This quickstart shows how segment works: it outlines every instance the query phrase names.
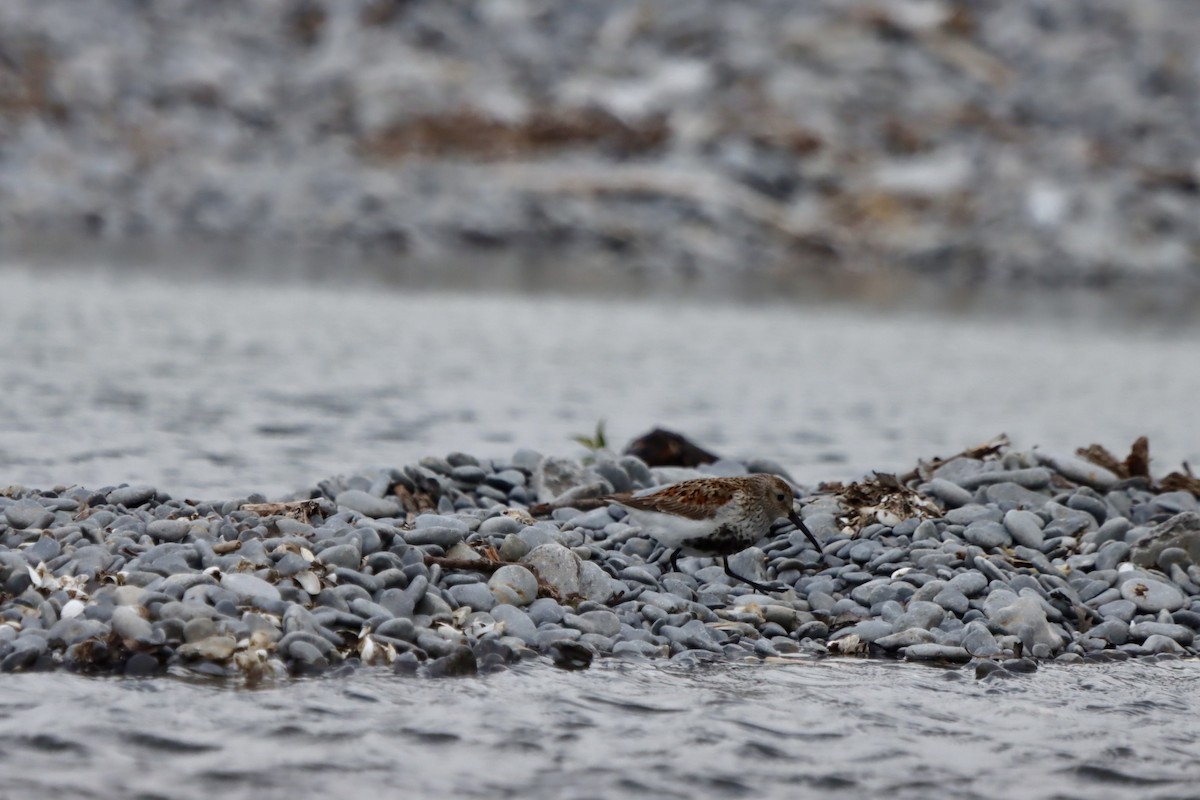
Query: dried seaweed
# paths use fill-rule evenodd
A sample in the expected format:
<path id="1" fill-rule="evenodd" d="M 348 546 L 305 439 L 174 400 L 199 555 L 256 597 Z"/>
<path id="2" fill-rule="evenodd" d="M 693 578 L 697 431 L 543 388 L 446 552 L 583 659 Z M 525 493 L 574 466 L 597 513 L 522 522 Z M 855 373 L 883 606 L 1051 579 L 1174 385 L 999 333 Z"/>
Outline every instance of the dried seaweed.
<path id="1" fill-rule="evenodd" d="M 1186 491 L 1200 498 L 1200 479 L 1194 475 L 1190 466 L 1185 462 L 1182 466 L 1182 471 L 1172 471 L 1156 483 L 1150 473 L 1150 458 L 1148 438 L 1143 436 L 1137 439 L 1131 447 L 1129 455 L 1121 462 L 1113 454 L 1101 445 L 1095 444 L 1076 450 L 1077 454 L 1092 463 L 1109 470 L 1122 479 L 1137 478 L 1147 478 L 1149 491 L 1159 493 L 1177 491 Z"/>

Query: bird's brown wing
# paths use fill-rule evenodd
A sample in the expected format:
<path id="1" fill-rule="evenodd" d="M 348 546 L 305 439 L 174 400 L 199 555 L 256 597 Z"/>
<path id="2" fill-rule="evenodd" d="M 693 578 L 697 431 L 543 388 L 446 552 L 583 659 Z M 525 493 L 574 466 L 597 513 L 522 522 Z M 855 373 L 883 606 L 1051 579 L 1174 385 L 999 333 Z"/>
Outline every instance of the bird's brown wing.
<path id="1" fill-rule="evenodd" d="M 733 498 L 738 488 L 736 483 L 714 478 L 705 480 L 701 483 L 691 480 L 672 485 L 648 495 L 636 496 L 629 494 L 613 495 L 609 499 L 622 505 L 639 510 L 667 513 L 690 519 L 703 520 L 711 517 L 715 507 L 725 504 Z"/>

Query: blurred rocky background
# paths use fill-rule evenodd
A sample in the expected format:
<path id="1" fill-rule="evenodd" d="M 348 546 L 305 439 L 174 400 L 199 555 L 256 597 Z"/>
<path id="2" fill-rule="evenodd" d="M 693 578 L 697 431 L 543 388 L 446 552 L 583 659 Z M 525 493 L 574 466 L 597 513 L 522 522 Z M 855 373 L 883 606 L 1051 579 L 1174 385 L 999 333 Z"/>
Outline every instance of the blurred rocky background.
<path id="1" fill-rule="evenodd" d="M 10 252 L 74 240 L 96 246 L 136 242 L 297 245 L 400 261 L 467 259 L 479 270 L 514 257 L 599 276 L 638 273 L 797 286 L 813 280 L 882 282 L 928 275 L 943 283 L 1146 288 L 1175 297 L 1200 285 L 1200 4 L 1192 0 L 789 1 L 437 0 L 5 0 L 0 5 L 0 244 Z"/>

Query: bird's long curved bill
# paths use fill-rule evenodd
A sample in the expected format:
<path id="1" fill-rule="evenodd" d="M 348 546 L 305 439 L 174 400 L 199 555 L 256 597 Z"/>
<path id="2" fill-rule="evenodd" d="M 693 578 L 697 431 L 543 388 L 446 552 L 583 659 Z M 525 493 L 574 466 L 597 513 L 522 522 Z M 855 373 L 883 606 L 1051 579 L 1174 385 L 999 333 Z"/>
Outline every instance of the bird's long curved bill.
<path id="1" fill-rule="evenodd" d="M 800 530 L 801 530 L 819 552 L 822 552 L 821 545 L 814 535 L 806 526 L 801 518 L 795 510 L 792 510 L 787 517 L 789 521 L 793 523 Z"/>

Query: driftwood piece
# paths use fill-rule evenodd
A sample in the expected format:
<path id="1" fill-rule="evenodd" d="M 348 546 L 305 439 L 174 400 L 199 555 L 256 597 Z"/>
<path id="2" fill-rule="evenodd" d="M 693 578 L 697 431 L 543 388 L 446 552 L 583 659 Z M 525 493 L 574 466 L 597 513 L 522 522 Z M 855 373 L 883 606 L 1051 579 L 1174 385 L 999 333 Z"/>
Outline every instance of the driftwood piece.
<path id="1" fill-rule="evenodd" d="M 321 508 L 321 501 L 314 499 L 285 502 L 244 504 L 241 509 L 262 516 L 270 516 L 277 515 L 290 517 L 304 523 L 309 523 L 312 517 L 317 515 Z"/>

